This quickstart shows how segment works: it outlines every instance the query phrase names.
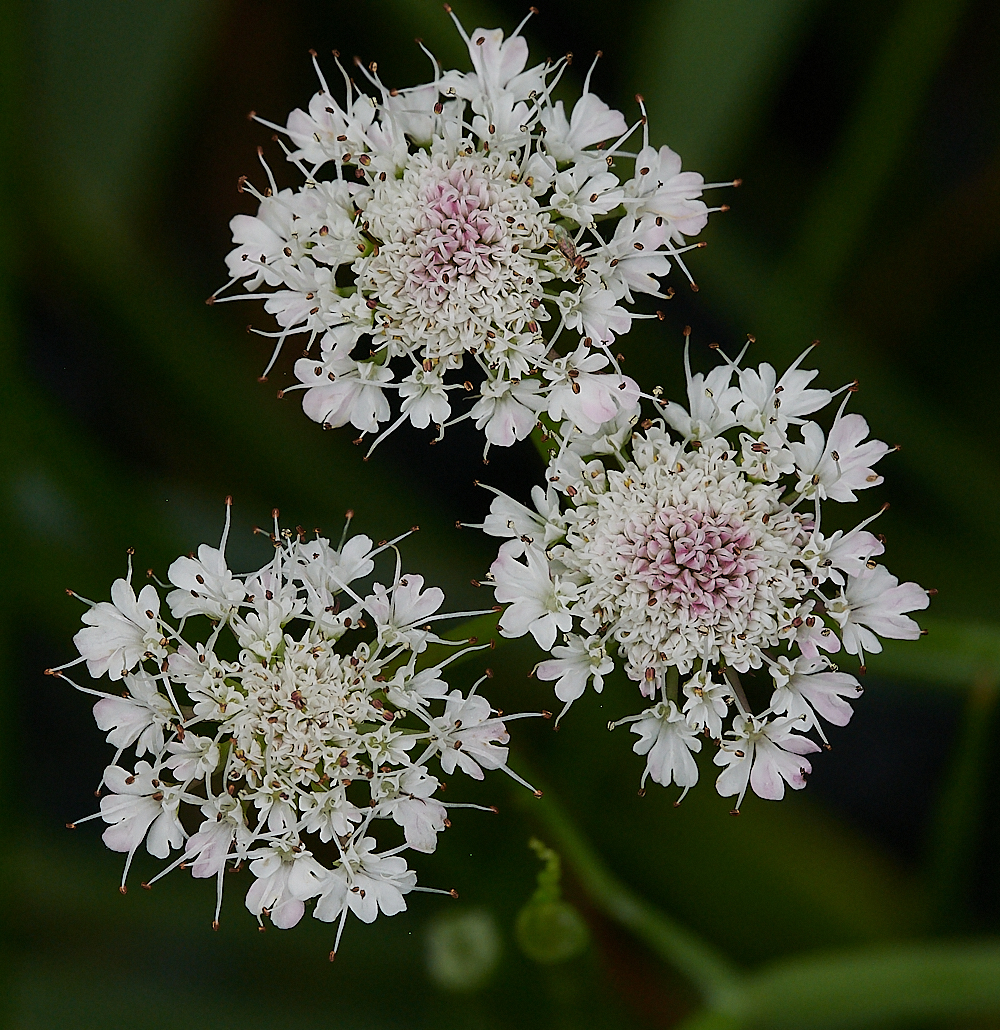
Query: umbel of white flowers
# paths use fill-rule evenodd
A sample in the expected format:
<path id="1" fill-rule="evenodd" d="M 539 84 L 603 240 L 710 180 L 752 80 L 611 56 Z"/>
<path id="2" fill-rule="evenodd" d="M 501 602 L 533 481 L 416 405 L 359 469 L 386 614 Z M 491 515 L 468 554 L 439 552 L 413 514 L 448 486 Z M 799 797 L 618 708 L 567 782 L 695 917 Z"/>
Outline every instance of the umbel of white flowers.
<path id="1" fill-rule="evenodd" d="M 445 594 L 418 575 L 402 574 L 395 539 L 376 546 L 364 535 L 347 536 L 350 514 L 339 544 L 280 529 L 274 512 L 274 559 L 254 574 L 235 575 L 226 567 L 225 548 L 230 524 L 228 502 L 226 524 L 219 549 L 203 544 L 196 556 L 180 557 L 168 568 L 170 621 L 161 612 L 160 594 L 151 582 L 136 594 L 129 575 L 113 584 L 110 602 L 90 603 L 74 642 L 92 677 L 122 682 L 121 695 L 75 686 L 97 697 L 95 720 L 117 752 L 102 776 L 100 811 L 69 826 L 100 817 L 109 824 L 102 837 L 108 847 L 127 855 L 120 888 L 124 894 L 130 865 L 140 845 L 160 860 L 177 854 L 144 888 L 180 865 L 197 877 L 216 877 L 217 897 L 213 925 L 217 929 L 226 870 L 248 861 L 254 879 L 245 897 L 249 911 L 283 929 L 297 924 L 311 898 L 316 919 L 339 922 L 332 960 L 349 911 L 366 922 L 405 910 L 404 894 L 422 890 L 402 854 L 408 849 L 431 854 L 452 809 L 483 806 L 442 802 L 436 795 L 444 786 L 430 766 L 482 779 L 484 770 L 500 769 L 529 787 L 507 766 L 507 722 L 525 715 L 500 717 L 478 690 L 490 671 L 464 693 L 443 679 L 448 664 L 478 648 L 473 640 L 445 641 L 431 630 L 437 620 L 484 613 L 440 613 Z M 374 573 L 374 558 L 388 549 L 397 553 L 391 584 L 356 585 Z M 419 661 L 430 643 L 455 649 L 437 664 Z M 376 833 L 391 822 L 402 842 L 380 849 Z"/>
<path id="2" fill-rule="evenodd" d="M 537 677 L 553 682 L 564 713 L 591 682 L 599 693 L 611 669 L 620 664 L 652 706 L 609 725 L 631 724 L 635 751 L 648 757 L 642 778 L 682 787 L 681 799 L 699 778 L 695 754 L 706 738 L 716 744 L 717 790 L 736 799 L 737 812 L 748 786 L 760 797 L 780 800 L 787 785 L 801 789 L 812 766 L 804 756 L 827 744 L 821 720 L 839 726 L 847 724 L 862 687 L 827 656 L 843 651 L 860 659 L 883 650 L 879 637 L 914 639 L 922 633 L 908 612 L 927 608 L 930 593 L 913 582 L 901 584 L 879 561 L 885 543 L 866 529 L 876 515 L 847 532 L 822 532 L 823 502 L 846 503 L 883 480 L 872 468 L 892 448 L 869 437 L 865 419 L 844 409 L 857 384 L 847 385 L 828 434 L 807 417 L 829 404 L 836 394 L 809 386 L 817 372 L 800 368 L 808 350 L 779 378 L 769 363 L 753 369 L 727 357 L 708 374 L 690 372 L 689 339 L 685 347 L 688 407 L 647 395 L 657 417 L 639 422 L 639 405 L 589 434 L 565 420 L 554 432 L 546 485 L 533 488 L 534 512 L 499 492 L 482 527 L 490 535 L 512 538 L 501 546 L 490 576 L 499 602 L 510 602 L 498 624 L 506 637 L 530 634 L 552 657 L 536 666 Z"/>
<path id="3" fill-rule="evenodd" d="M 299 383 L 282 391 L 302 390 L 305 414 L 327 427 L 352 425 L 381 439 L 408 419 L 417 428 L 438 428 L 472 417 L 490 445 L 508 446 L 528 435 L 542 411 L 590 433 L 638 400 L 638 386 L 623 374 L 610 345 L 638 319 L 658 316 L 634 311 L 635 294 L 667 299 L 659 281 L 675 262 L 688 274 L 681 257 L 713 211 L 700 199 L 707 186 L 669 147 L 652 147 L 643 102 L 637 98 L 641 114 L 632 125 L 590 91 L 592 65 L 570 113 L 551 97 L 571 58 L 527 68 L 528 48 L 519 28 L 507 39 L 500 28 L 466 32 L 451 14 L 467 46 L 474 71 L 444 70 L 432 56 L 433 81 L 406 89 L 386 89 L 374 65 L 357 67 L 374 92 L 366 94 L 336 61 L 345 83 L 343 99 L 335 98 L 314 55 L 320 88 L 306 111 L 293 110 L 284 126 L 257 119 L 290 139 L 284 152 L 305 178 L 300 188 L 278 190 L 265 163 L 269 186 L 261 193 L 242 178 L 240 187 L 261 201 L 256 216 L 238 215 L 231 222 L 235 247 L 226 260 L 232 279 L 209 303 L 265 297 L 265 309 L 277 319 L 276 346 L 267 373 L 289 335 L 305 336 L 304 356 L 294 366 Z M 476 364 L 481 382 L 472 403 L 455 415 L 451 397 L 477 390 L 461 370 L 468 358 Z M 219 295 L 239 282 L 249 293 Z"/>

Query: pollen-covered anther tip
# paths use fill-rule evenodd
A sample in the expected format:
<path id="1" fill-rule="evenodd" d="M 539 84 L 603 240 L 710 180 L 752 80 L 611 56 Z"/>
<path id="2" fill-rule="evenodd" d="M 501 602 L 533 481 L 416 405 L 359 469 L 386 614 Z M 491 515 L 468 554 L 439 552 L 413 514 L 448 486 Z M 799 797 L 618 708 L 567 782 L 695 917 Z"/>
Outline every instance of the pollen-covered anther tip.
<path id="1" fill-rule="evenodd" d="M 637 794 L 639 797 L 643 797 L 647 794 L 645 788 L 639 788 L 638 792 L 637 790 Z"/>
<path id="2" fill-rule="evenodd" d="M 448 13 L 452 13 L 452 8 L 450 4 L 444 2 L 443 6 L 444 10 Z"/>
<path id="3" fill-rule="evenodd" d="M 212 294 L 207 299 L 206 297 L 205 304 L 209 306 L 213 305 L 216 301 L 216 295 Z"/>
<path id="4" fill-rule="evenodd" d="M 534 797 L 539 799 L 543 797 L 543 791 L 537 789 L 533 791 L 533 795 Z"/>
<path id="5" fill-rule="evenodd" d="M 127 886 L 123 884 L 119 888 L 119 892 L 124 895 L 127 894 L 128 890 Z"/>
<path id="6" fill-rule="evenodd" d="M 309 48 L 308 52 L 313 58 L 317 57 L 318 55 L 317 51 L 313 48 Z"/>
<path id="7" fill-rule="evenodd" d="M 151 885 L 147 882 L 142 882 L 140 885 L 142 889 L 149 891 L 151 891 Z"/>
<path id="8" fill-rule="evenodd" d="M 329 960 L 331 963 L 335 961 L 336 955 L 336 951 L 332 949 L 329 953 Z"/>
<path id="9" fill-rule="evenodd" d="M 220 924 L 217 919 L 212 921 L 211 925 L 212 931 L 218 931 Z"/>
<path id="10" fill-rule="evenodd" d="M 75 830 L 76 828 L 76 824 L 74 823 L 67 823 L 66 822 L 65 827 L 70 830 Z"/>
<path id="11" fill-rule="evenodd" d="M 498 806 L 494 805 L 490 805 L 492 806 L 489 806 L 489 810 L 495 814 L 499 814 L 499 810 Z"/>
<path id="12" fill-rule="evenodd" d="M 253 121 L 256 117 L 256 110 L 250 110 L 247 114 L 247 119 Z"/>
<path id="13" fill-rule="evenodd" d="M 452 898 L 457 899 L 459 896 L 459 892 L 454 887 L 447 892 Z"/>
<path id="14" fill-rule="evenodd" d="M 260 383 L 264 383 L 268 382 L 268 378 L 266 375 L 262 375 L 258 377 L 257 381 Z"/>
<path id="15" fill-rule="evenodd" d="M 690 324 L 683 327 L 682 333 L 686 337 L 690 337 L 692 330 Z"/>
<path id="16" fill-rule="evenodd" d="M 541 717 L 548 720 L 552 718 L 552 713 L 547 710 L 542 710 Z"/>
<path id="17" fill-rule="evenodd" d="M 729 814 L 732 816 L 739 816 L 741 811 L 737 808 L 733 808 L 735 809 L 730 810 Z"/>
<path id="18" fill-rule="evenodd" d="M 743 182 L 743 178 L 737 178 L 732 181 L 732 187 L 737 188 L 741 186 Z"/>

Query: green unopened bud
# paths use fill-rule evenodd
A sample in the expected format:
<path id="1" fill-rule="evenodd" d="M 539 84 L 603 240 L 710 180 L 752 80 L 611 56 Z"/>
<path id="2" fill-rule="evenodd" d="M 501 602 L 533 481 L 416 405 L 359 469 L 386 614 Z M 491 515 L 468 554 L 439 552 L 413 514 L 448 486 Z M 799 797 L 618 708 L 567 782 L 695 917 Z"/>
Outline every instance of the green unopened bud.
<path id="1" fill-rule="evenodd" d="M 427 927 L 427 964 L 431 979 L 440 988 L 456 992 L 471 992 L 484 985 L 496 967 L 500 956 L 500 939 L 495 921 L 488 911 L 478 909 L 456 914 L 442 914 Z"/>
<path id="2" fill-rule="evenodd" d="M 589 933 L 586 923 L 575 907 L 561 898 L 560 886 L 561 866 L 559 855 L 536 838 L 528 843 L 545 865 L 538 875 L 538 886 L 532 898 L 518 915 L 515 925 L 515 936 L 523 952 L 530 958 L 540 963 L 550 964 L 566 961 L 582 953 L 588 945 Z"/>

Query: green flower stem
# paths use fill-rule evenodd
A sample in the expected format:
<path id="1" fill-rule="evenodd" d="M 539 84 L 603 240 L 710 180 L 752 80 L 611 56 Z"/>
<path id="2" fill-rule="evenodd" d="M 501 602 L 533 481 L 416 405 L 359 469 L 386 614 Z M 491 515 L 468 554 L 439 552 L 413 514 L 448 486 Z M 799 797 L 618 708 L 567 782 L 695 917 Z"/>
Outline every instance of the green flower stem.
<path id="1" fill-rule="evenodd" d="M 547 834 L 592 902 L 604 913 L 640 938 L 665 962 L 686 976 L 699 992 L 708 1008 L 715 1012 L 734 1015 L 743 1008 L 743 976 L 735 966 L 692 932 L 637 895 L 615 877 L 547 789 L 541 800 L 519 795 L 518 802 L 523 810 L 544 826 Z"/>

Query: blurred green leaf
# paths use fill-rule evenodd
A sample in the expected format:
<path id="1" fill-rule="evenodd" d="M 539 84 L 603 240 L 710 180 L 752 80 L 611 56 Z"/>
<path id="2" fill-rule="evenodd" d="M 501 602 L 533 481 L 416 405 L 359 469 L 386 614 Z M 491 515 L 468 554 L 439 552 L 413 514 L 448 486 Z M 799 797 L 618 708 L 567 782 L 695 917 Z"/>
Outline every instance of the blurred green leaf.
<path id="1" fill-rule="evenodd" d="M 975 622 L 941 620 L 921 617 L 920 622 L 928 631 L 928 635 L 917 642 L 886 640 L 883 653 L 871 657 L 869 671 L 879 675 L 939 684 L 946 688 L 964 690 L 984 677 L 1000 676 L 1000 628 Z"/>
<path id="2" fill-rule="evenodd" d="M 788 279 L 820 301 L 835 284 L 869 227 L 872 210 L 892 173 L 902 160 L 903 148 L 924 107 L 926 95 L 954 37 L 968 0 L 910 0 L 902 5 L 884 41 L 834 163 L 816 187 L 814 201 L 805 209 L 796 240 L 788 254 L 782 271 Z"/>
<path id="3" fill-rule="evenodd" d="M 889 1026 L 901 1021 L 944 1019 L 1000 1014 L 1000 942 L 988 941 L 957 944 L 904 944 L 862 950 L 840 955 L 803 957 L 775 964 L 753 975 L 747 988 L 746 1024 L 776 1030 L 810 1030 L 829 1027 Z"/>
<path id="4" fill-rule="evenodd" d="M 998 699 L 998 672 L 992 672 L 980 676 L 968 694 L 949 770 L 940 790 L 933 819 L 927 868 L 928 886 L 933 898 L 935 924 L 940 931 L 953 932 L 966 929 L 969 921 L 971 889 L 975 865 L 976 847 L 981 829 L 986 786 L 993 742 L 993 731 Z"/>
<path id="5" fill-rule="evenodd" d="M 731 173 L 722 166 L 731 159 L 765 107 L 769 92 L 777 86 L 781 72 L 818 4 L 812 0 L 769 0 L 765 3 L 748 3 L 743 0 L 674 0 L 670 3 L 649 2 L 634 78 L 635 88 L 644 96 L 657 139 L 667 142 L 684 157 L 685 167 L 704 168 L 709 179 L 722 179 Z"/>
<path id="6" fill-rule="evenodd" d="M 163 128 L 174 128 L 178 102 L 199 66 L 194 53 L 205 53 L 212 39 L 212 24 L 221 12 L 221 5 L 204 0 L 44 0 L 34 6 L 41 62 L 38 93 L 48 101 L 35 125 L 39 156 L 43 165 L 57 174 L 69 166 L 74 174 L 59 183 L 58 190 L 74 195 L 75 204 L 86 204 L 100 218 L 117 221 L 146 187 L 154 157 L 162 153 L 170 138 Z"/>

